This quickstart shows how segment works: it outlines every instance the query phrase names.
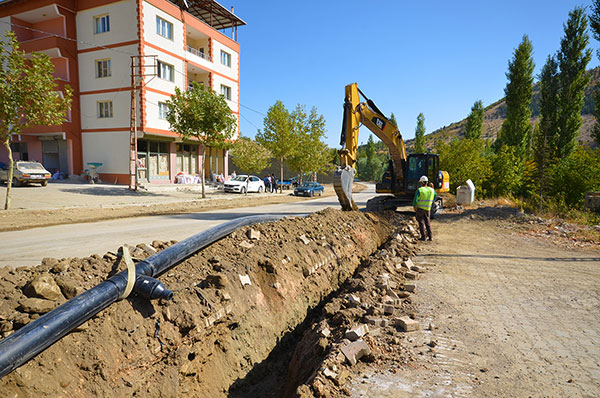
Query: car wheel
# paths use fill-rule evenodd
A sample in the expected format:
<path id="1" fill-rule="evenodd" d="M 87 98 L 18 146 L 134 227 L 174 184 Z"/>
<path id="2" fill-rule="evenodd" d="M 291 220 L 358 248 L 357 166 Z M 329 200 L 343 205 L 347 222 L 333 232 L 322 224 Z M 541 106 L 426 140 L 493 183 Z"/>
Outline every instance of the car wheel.
<path id="1" fill-rule="evenodd" d="M 324 191 L 319 191 L 319 196 L 322 196 L 323 192 Z"/>
<path id="2" fill-rule="evenodd" d="M 240 191 L 241 194 L 245 194 L 246 192 L 246 188 L 244 187 L 242 187 Z"/>
<path id="3" fill-rule="evenodd" d="M 259 186 L 258 191 L 258 193 L 262 193 L 263 191 L 263 187 L 261 186 Z"/>
<path id="4" fill-rule="evenodd" d="M 46 187 L 48 185 L 48 181 L 46 180 L 44 181 L 42 181 L 41 184 L 42 187 Z"/>
<path id="5" fill-rule="evenodd" d="M 12 181 L 12 186 L 17 187 L 21 186 L 20 185 L 19 181 L 15 176 Z"/>
<path id="6" fill-rule="evenodd" d="M 311 197 L 314 197 L 314 191 L 311 191 L 310 194 Z"/>

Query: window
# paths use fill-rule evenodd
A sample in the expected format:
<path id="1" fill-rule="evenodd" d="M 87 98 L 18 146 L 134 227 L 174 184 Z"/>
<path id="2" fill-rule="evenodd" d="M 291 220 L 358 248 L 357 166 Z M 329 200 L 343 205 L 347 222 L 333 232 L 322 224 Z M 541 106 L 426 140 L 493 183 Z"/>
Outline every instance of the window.
<path id="1" fill-rule="evenodd" d="M 174 80 L 174 67 L 161 61 L 158 61 L 158 76 L 159 78 L 173 82 Z"/>
<path id="2" fill-rule="evenodd" d="M 221 64 L 222 64 L 228 67 L 231 67 L 231 55 L 228 53 L 222 50 L 221 51 Z"/>
<path id="3" fill-rule="evenodd" d="M 98 78 L 107 77 L 111 76 L 111 60 L 109 59 L 106 59 L 102 60 L 96 60 L 96 77 Z"/>
<path id="4" fill-rule="evenodd" d="M 157 16 L 156 19 L 156 33 L 159 35 L 171 40 L 173 40 L 173 24 Z"/>
<path id="5" fill-rule="evenodd" d="M 108 32 L 110 31 L 110 26 L 109 15 L 104 15 L 100 16 L 94 17 L 94 33 L 96 34 Z"/>
<path id="6" fill-rule="evenodd" d="M 99 101 L 98 103 L 97 101 L 98 107 L 98 118 L 109 118 L 113 117 L 113 105 L 112 101 Z"/>
<path id="7" fill-rule="evenodd" d="M 226 85 L 221 85 L 221 95 L 223 95 L 227 100 L 231 100 L 231 87 L 225 86 Z"/>
<path id="8" fill-rule="evenodd" d="M 169 111 L 169 107 L 167 103 L 162 102 L 158 102 L 159 114 L 159 119 L 161 119 L 166 120 L 168 111 Z"/>

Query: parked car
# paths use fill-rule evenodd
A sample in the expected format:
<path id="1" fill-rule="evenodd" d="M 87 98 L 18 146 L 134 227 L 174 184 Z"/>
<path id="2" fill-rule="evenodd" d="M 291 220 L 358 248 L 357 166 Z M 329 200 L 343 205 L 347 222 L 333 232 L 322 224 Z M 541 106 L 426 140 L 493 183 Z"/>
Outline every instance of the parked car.
<path id="1" fill-rule="evenodd" d="M 263 181 L 259 177 L 252 175 L 239 175 L 235 177 L 224 183 L 224 192 L 231 192 L 246 193 L 246 188 L 250 192 L 257 192 L 261 193 L 265 190 L 265 186 Z"/>
<path id="2" fill-rule="evenodd" d="M 278 188 L 280 185 L 282 189 L 287 189 L 287 190 L 291 189 L 292 185 L 292 181 L 290 180 L 283 180 L 283 182 L 282 182 L 279 180 L 277 180 Z"/>
<path id="3" fill-rule="evenodd" d="M 294 190 L 294 195 L 299 196 L 316 196 L 314 195 L 322 196 L 324 190 L 324 186 L 317 182 L 304 182 Z"/>
<path id="4" fill-rule="evenodd" d="M 45 169 L 43 165 L 36 161 L 14 161 L 12 185 L 17 186 L 33 183 L 38 183 L 45 187 L 51 178 L 50 172 Z M 0 182 L 7 183 L 9 176 L 9 167 L 0 169 Z"/>

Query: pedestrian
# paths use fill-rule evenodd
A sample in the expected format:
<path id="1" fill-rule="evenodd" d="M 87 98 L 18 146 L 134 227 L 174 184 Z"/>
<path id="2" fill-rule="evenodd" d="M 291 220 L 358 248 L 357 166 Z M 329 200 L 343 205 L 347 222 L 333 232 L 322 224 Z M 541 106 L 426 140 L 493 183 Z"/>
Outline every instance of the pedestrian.
<path id="1" fill-rule="evenodd" d="M 273 190 L 272 189 L 271 177 L 267 174 L 265 178 L 264 179 L 265 184 L 266 188 L 265 188 L 269 193 Z"/>
<path id="2" fill-rule="evenodd" d="M 427 176 L 422 176 L 419 180 L 421 186 L 416 190 L 413 202 L 413 206 L 416 213 L 416 218 L 418 222 L 420 234 L 421 236 L 419 240 L 424 241 L 427 239 L 432 242 L 432 235 L 430 223 L 430 211 L 436 194 L 434 189 L 428 186 L 428 180 Z"/>
<path id="3" fill-rule="evenodd" d="M 271 175 L 271 177 L 273 188 L 273 192 L 277 192 L 278 186 L 277 181 L 273 172 Z"/>

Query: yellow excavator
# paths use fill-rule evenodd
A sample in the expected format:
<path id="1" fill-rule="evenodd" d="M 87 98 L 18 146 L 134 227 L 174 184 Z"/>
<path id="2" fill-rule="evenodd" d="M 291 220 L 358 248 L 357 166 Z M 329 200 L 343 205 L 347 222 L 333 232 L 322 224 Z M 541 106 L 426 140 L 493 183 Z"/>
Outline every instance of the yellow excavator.
<path id="1" fill-rule="evenodd" d="M 340 158 L 340 165 L 334 173 L 333 180 L 335 190 L 343 210 L 349 211 L 357 208 L 352 198 L 352 187 L 356 172 L 355 165 L 357 161 L 359 127 L 363 125 L 373 132 L 389 149 L 390 157 L 388 167 L 381 181 L 376 183 L 376 193 L 388 193 L 393 195 L 376 196 L 367 203 L 367 209 L 391 209 L 412 204 L 415 192 L 419 187 L 419 178 L 424 175 L 434 184 L 437 195 L 431 214 L 440 213 L 443 206 L 442 197 L 438 194 L 449 191 L 449 176 L 447 172 L 439 170 L 439 158 L 437 154 L 425 153 L 407 155 L 403 139 L 398 129 L 358 87 L 357 82 L 345 86 L 344 113 L 339 154 Z M 361 103 L 361 96 L 365 101 Z"/>

